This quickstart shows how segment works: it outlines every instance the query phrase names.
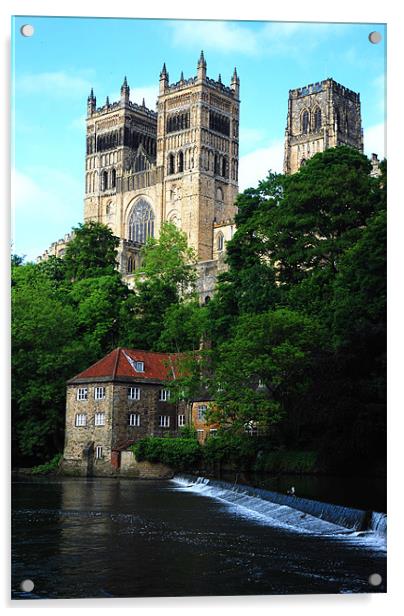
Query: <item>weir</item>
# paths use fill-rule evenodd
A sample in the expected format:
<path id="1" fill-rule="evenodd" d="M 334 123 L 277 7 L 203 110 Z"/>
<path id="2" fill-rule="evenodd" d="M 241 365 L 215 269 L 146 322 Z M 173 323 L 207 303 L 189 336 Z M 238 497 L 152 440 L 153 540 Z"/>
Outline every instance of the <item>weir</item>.
<path id="1" fill-rule="evenodd" d="M 349 531 L 372 531 L 382 536 L 387 534 L 387 515 L 383 513 L 366 511 L 327 503 L 252 487 L 244 484 L 235 484 L 225 481 L 183 474 L 177 474 L 173 480 L 182 486 L 192 488 L 202 494 L 218 498 L 234 505 L 238 505 L 272 519 L 280 525 L 294 528 L 300 531 L 316 532 L 339 533 L 345 529 Z"/>

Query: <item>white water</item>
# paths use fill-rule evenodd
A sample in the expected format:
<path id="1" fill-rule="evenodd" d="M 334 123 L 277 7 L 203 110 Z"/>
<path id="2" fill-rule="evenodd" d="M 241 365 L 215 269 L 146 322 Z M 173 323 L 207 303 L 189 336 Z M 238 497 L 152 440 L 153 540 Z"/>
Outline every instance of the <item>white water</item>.
<path id="1" fill-rule="evenodd" d="M 261 498 L 257 495 L 251 495 L 239 485 L 231 489 L 227 483 L 222 486 L 216 481 L 211 486 L 208 478 L 200 477 L 196 478 L 178 475 L 171 480 L 177 485 L 177 489 L 186 490 L 224 502 L 234 515 L 240 515 L 248 518 L 258 523 L 273 526 L 288 532 L 326 537 L 341 541 L 346 541 L 353 546 L 379 551 L 386 551 L 386 536 L 375 532 L 379 527 L 383 529 L 386 523 L 386 514 L 373 513 L 371 524 L 371 530 L 365 531 L 354 530 L 309 514 L 287 505 L 275 503 Z"/>

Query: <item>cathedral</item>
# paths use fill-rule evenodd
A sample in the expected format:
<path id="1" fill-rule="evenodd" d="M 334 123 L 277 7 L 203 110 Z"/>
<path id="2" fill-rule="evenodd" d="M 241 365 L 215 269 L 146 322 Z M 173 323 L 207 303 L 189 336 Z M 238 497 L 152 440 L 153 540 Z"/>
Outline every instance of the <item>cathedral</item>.
<path id="1" fill-rule="evenodd" d="M 226 241 L 231 238 L 234 226 L 235 202 L 238 190 L 239 124 L 239 79 L 235 68 L 229 87 L 223 83 L 220 74 L 216 81 L 207 77 L 207 65 L 202 51 L 198 62 L 196 76 L 185 79 L 182 73 L 179 82 L 170 83 L 165 63 L 161 71 L 156 111 L 130 101 L 130 88 L 125 77 L 121 88 L 120 100 L 97 107 L 95 94 L 91 92 L 87 104 L 86 159 L 84 213 L 84 222 L 95 221 L 108 225 L 116 236 L 120 238 L 119 268 L 129 285 L 134 272 L 140 265 L 140 249 L 148 237 L 158 237 L 162 224 L 166 221 L 172 222 L 185 233 L 189 244 L 194 249 L 199 263 L 200 278 L 209 278 L 210 269 L 216 270 Z M 205 281 L 209 293 L 211 285 Z"/>
<path id="2" fill-rule="evenodd" d="M 207 77 L 207 64 L 202 50 L 195 75 L 185 79 L 182 72 L 179 82 L 171 83 L 165 63 L 160 73 L 158 98 L 155 111 L 130 100 L 130 88 L 125 77 L 120 90 L 120 99 L 97 107 L 96 96 L 92 89 L 87 101 L 84 213 L 84 222 L 95 221 L 108 225 L 119 240 L 118 267 L 127 285 L 133 286 L 134 272 L 140 267 L 141 249 L 148 237 L 158 237 L 164 221 L 172 222 L 185 233 L 189 244 L 195 251 L 198 262 L 198 292 L 202 303 L 208 301 L 214 291 L 218 273 L 225 269 L 224 254 L 226 242 L 231 239 L 235 231 L 234 219 L 237 209 L 235 203 L 238 191 L 240 80 L 235 67 L 229 86 L 224 84 L 220 74 L 216 80 Z M 329 79 L 289 91 L 284 153 L 284 173 L 293 174 L 314 154 L 339 145 L 348 145 L 363 152 L 363 137 L 359 94 Z M 53 255 L 62 256 L 70 235 L 53 244 L 40 259 Z M 372 161 L 377 172 L 378 161 L 374 154 Z"/>

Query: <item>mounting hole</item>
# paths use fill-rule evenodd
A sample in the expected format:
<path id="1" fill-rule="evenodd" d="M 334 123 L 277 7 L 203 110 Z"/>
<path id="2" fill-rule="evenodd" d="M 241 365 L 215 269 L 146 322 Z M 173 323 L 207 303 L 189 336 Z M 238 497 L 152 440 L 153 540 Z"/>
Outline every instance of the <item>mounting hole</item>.
<path id="1" fill-rule="evenodd" d="M 34 588 L 34 583 L 33 581 L 29 579 L 26 579 L 21 582 L 20 587 L 23 592 L 32 592 L 32 591 Z"/>
<path id="2" fill-rule="evenodd" d="M 24 24 L 20 29 L 21 34 L 25 37 L 32 37 L 34 33 L 34 27 L 30 24 Z"/>
<path id="3" fill-rule="evenodd" d="M 379 586 L 382 582 L 382 577 L 380 574 L 376 573 L 369 575 L 369 584 L 373 586 Z"/>
<path id="4" fill-rule="evenodd" d="M 381 42 L 382 37 L 381 33 L 377 31 L 374 31 L 370 33 L 368 37 L 369 41 L 373 44 L 377 44 Z"/>

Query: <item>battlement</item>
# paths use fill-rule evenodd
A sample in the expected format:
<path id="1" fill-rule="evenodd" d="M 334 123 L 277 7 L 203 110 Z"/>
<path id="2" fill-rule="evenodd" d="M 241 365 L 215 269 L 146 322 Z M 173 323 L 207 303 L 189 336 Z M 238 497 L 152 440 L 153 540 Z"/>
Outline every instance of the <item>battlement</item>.
<path id="1" fill-rule="evenodd" d="M 316 82 L 303 87 L 290 90 L 289 93 L 290 97 L 295 98 L 300 98 L 321 92 L 326 89 L 331 89 L 344 97 L 356 102 L 360 102 L 360 95 L 333 80 L 332 78 L 329 78 L 320 82 Z"/>
<path id="2" fill-rule="evenodd" d="M 151 118 L 156 119 L 157 117 L 157 112 L 152 110 L 148 108 L 144 105 L 140 105 L 134 102 L 130 101 L 129 102 L 115 101 L 115 102 L 107 104 L 101 107 L 97 107 L 95 111 L 88 115 L 89 118 L 99 117 L 108 113 L 113 112 L 126 107 L 134 111 L 139 112 Z"/>

